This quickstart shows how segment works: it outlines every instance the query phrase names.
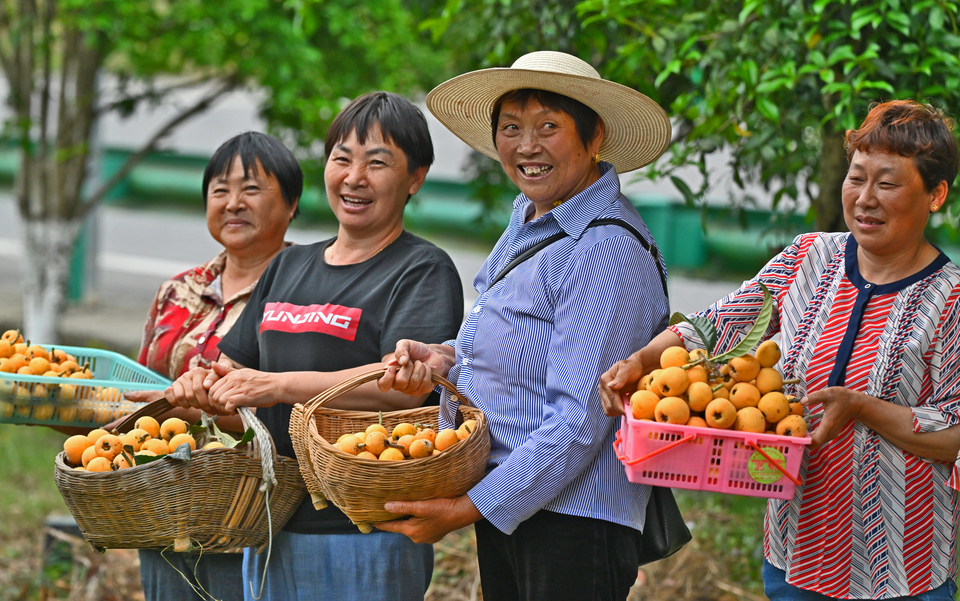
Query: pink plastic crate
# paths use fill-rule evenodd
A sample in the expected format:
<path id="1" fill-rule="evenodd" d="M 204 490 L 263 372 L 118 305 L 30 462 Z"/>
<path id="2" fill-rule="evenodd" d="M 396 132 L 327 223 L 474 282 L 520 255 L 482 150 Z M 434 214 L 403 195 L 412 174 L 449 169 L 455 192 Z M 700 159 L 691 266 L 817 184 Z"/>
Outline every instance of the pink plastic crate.
<path id="1" fill-rule="evenodd" d="M 800 484 L 798 476 L 805 446 L 810 443 L 810 439 L 687 426 L 635 420 L 628 406 L 614 445 L 630 482 L 676 488 L 711 491 L 738 495 L 785 499 L 792 498 L 796 486 Z"/>

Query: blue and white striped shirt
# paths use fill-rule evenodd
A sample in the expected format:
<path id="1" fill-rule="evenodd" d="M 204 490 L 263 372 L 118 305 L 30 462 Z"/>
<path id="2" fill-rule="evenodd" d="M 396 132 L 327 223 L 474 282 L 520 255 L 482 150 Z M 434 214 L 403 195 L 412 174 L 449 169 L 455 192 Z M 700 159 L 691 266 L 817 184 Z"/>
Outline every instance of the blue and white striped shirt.
<path id="1" fill-rule="evenodd" d="M 642 530 L 648 489 L 629 483 L 611 445 L 620 421 L 604 415 L 598 393 L 599 375 L 614 363 L 642 347 L 667 326 L 668 306 L 654 260 L 630 232 L 619 226 L 606 225 L 585 229 L 591 219 L 612 217 L 627 221 L 652 242 L 649 229 L 621 192 L 615 169 L 603 162 L 599 181 L 538 219 L 524 223 L 535 207 L 522 193 L 515 201 L 511 222 L 473 282 L 480 296 L 467 316 L 456 341 L 456 362 L 448 378 L 487 415 L 492 442 L 487 476 L 467 494 L 486 519 L 507 534 L 540 509 L 605 520 Z M 568 234 L 517 267 L 489 290 L 488 284 L 510 260 L 528 248 L 563 229 Z M 445 393 L 444 412 L 448 419 L 455 407 Z"/>

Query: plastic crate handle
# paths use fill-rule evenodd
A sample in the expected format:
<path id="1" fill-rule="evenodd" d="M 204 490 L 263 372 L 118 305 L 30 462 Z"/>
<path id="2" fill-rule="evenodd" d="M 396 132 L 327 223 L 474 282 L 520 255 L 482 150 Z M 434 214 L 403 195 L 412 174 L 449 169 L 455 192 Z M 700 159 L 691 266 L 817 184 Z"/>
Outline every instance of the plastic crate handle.
<path id="1" fill-rule="evenodd" d="M 619 444 L 621 443 L 620 430 L 618 430 L 613 445 L 617 459 L 627 465 L 633 465 L 643 461 L 693 439 L 697 438 L 697 434 L 689 434 L 665 446 L 631 461 L 626 461 L 626 456 L 620 454 Z"/>
<path id="2" fill-rule="evenodd" d="M 785 476 L 797 486 L 801 486 L 801 481 L 797 478 L 791 475 L 786 469 L 786 468 L 777 461 L 772 458 L 765 452 L 752 440 L 746 440 L 745 442 L 764 457 Z"/>

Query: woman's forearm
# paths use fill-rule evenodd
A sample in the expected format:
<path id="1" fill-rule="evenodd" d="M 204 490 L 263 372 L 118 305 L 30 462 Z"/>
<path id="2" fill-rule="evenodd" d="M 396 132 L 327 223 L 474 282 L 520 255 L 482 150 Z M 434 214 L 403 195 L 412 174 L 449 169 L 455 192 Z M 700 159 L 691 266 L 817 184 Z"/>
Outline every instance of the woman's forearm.
<path id="1" fill-rule="evenodd" d="M 916 456 L 936 461 L 955 462 L 960 451 L 960 425 L 933 432 L 913 432 L 913 413 L 910 408 L 885 401 L 864 394 L 857 420 L 867 427 L 875 431 L 896 446 Z"/>

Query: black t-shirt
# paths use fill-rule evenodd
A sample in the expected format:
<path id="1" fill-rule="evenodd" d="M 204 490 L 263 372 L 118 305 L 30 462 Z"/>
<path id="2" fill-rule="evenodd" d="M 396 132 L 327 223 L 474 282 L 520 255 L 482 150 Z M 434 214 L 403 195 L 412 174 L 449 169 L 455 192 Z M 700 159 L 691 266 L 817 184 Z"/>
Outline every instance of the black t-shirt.
<path id="1" fill-rule="evenodd" d="M 333 239 L 310 245 L 289 247 L 276 256 L 260 278 L 240 318 L 218 345 L 223 354 L 244 366 L 268 372 L 309 371 L 331 372 L 381 361 L 383 356 L 395 350 L 396 341 L 406 338 L 435 344 L 456 338 L 464 312 L 462 283 L 451 259 L 442 249 L 405 231 L 394 242 L 364 263 L 341 266 L 328 265 L 322 255 Z M 303 534 L 356 533 L 356 527 L 333 505 L 316 512 L 308 496 L 284 529 Z M 257 415 L 274 439 L 279 455 L 296 458 L 288 430 L 292 404 L 280 403 L 272 407 L 257 409 Z"/>

